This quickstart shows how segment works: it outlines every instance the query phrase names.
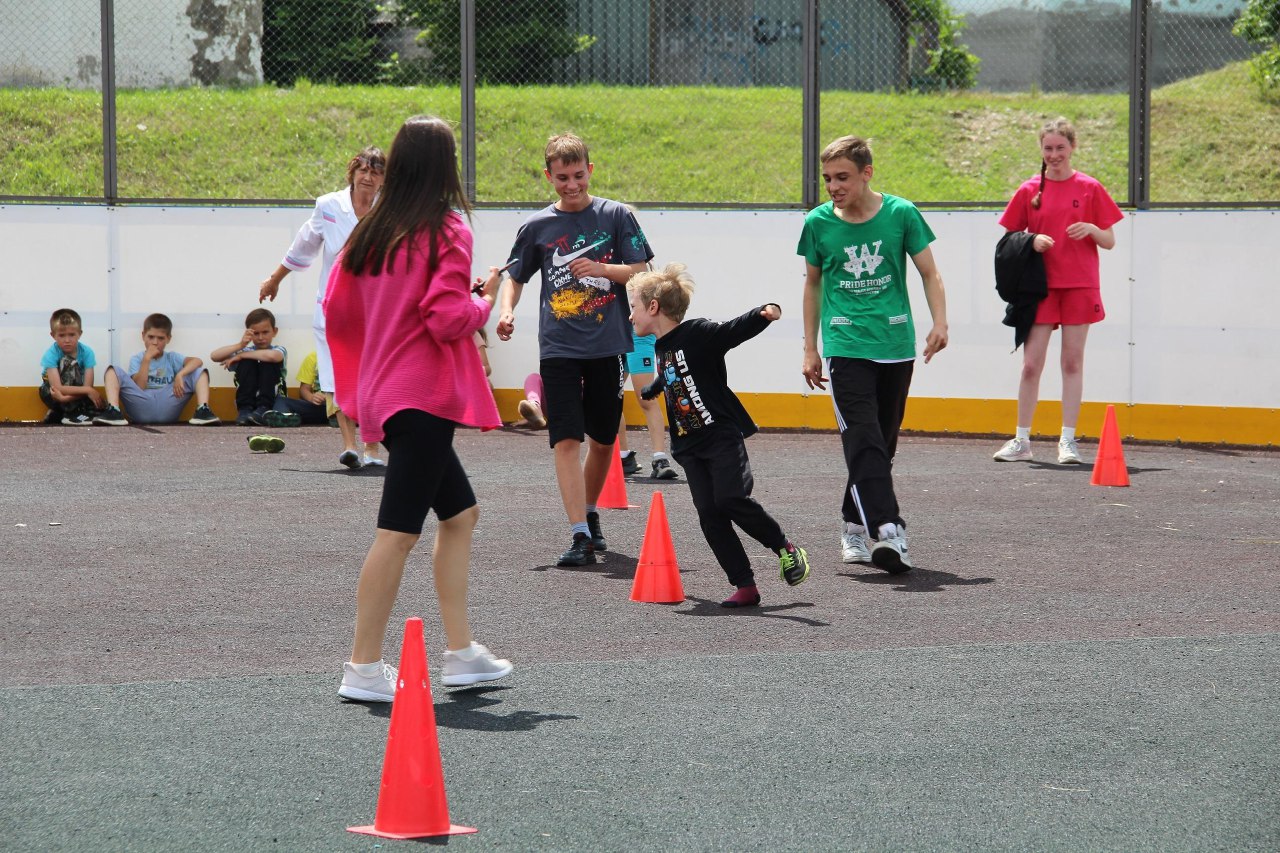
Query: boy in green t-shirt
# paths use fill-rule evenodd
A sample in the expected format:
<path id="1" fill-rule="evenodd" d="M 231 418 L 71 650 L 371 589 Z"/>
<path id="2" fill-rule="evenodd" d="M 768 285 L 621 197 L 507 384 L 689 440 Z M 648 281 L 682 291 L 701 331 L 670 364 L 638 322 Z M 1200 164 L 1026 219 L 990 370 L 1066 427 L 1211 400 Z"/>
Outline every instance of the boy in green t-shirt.
<path id="1" fill-rule="evenodd" d="M 911 569 L 906 534 L 892 482 L 891 467 L 913 372 L 916 342 L 906 283 L 906 259 L 909 255 L 922 279 L 933 325 L 925 340 L 924 363 L 948 344 L 944 286 L 929 247 L 935 236 L 910 201 L 871 190 L 872 153 L 866 140 L 847 135 L 829 144 L 821 154 L 823 181 L 832 200 L 807 214 L 797 250 L 807 263 L 803 306 L 805 343 L 802 372 L 810 388 L 825 389 L 824 356 L 849 475 L 842 503 L 842 551 L 844 563 L 871 563 L 893 574 Z M 822 356 L 816 340 L 821 328 Z M 868 539 L 877 540 L 869 550 Z"/>

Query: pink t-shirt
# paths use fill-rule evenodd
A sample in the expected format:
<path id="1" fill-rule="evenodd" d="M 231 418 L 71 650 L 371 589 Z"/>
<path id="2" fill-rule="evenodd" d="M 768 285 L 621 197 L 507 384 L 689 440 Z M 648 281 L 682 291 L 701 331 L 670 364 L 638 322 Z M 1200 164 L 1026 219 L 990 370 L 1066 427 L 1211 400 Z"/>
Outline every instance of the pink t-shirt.
<path id="1" fill-rule="evenodd" d="M 439 233 L 436 266 L 429 271 L 430 238 L 424 231 L 412 236 L 395 255 L 393 271 L 355 276 L 344 269 L 340 255 L 334 264 L 323 305 L 334 368 L 337 401 L 347 415 L 358 422 L 364 442 L 382 441 L 385 421 L 400 410 L 417 409 L 460 424 L 490 429 L 502 425 L 472 335 L 485 324 L 492 308 L 487 301 L 471 294 L 472 233 L 460 216 L 452 212 Z"/>
<path id="2" fill-rule="evenodd" d="M 1094 178 L 1078 171 L 1064 181 L 1045 179 L 1040 209 L 1032 209 L 1031 201 L 1040 189 L 1039 174 L 1020 185 L 1005 209 L 998 223 L 1009 231 L 1029 231 L 1051 237 L 1056 244 L 1043 255 L 1049 288 L 1085 288 L 1100 289 L 1099 276 L 1098 247 L 1091 238 L 1074 240 L 1066 236 L 1066 227 L 1075 222 L 1088 222 L 1105 231 L 1124 217 L 1104 187 Z"/>

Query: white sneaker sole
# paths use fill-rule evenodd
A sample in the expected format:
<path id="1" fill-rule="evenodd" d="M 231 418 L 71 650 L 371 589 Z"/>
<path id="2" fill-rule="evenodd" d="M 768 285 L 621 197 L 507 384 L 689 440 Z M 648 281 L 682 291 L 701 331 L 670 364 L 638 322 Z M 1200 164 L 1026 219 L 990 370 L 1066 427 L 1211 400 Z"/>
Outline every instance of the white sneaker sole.
<path id="1" fill-rule="evenodd" d="M 512 672 L 513 666 L 509 664 L 504 669 L 495 672 L 458 674 L 452 675 L 443 675 L 440 682 L 445 686 L 464 686 L 501 679 Z"/>
<path id="2" fill-rule="evenodd" d="M 1078 456 L 1070 455 L 1072 456 L 1058 456 L 1058 464 L 1069 465 L 1078 465 L 1082 464 L 1082 459 Z"/>
<path id="3" fill-rule="evenodd" d="M 845 551 L 842 556 L 843 563 L 848 564 L 855 564 L 868 565 L 873 564 L 870 553 L 862 554 L 853 554 Z"/>
<path id="4" fill-rule="evenodd" d="M 1006 462 L 1027 461 L 1031 461 L 1034 457 L 1030 454 L 1011 456 L 1004 456 L 997 454 L 992 457 L 996 461 Z"/>
<path id="5" fill-rule="evenodd" d="M 369 702 L 384 702 L 388 703 L 393 702 L 394 696 L 344 685 L 340 687 L 338 692 L 341 697 L 354 701 Z"/>

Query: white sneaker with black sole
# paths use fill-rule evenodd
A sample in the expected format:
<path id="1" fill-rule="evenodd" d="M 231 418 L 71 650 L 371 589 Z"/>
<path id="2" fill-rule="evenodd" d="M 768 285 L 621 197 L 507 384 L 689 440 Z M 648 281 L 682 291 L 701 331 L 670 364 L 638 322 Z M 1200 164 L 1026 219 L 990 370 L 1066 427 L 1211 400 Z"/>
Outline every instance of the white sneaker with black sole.
<path id="1" fill-rule="evenodd" d="M 871 560 L 874 565 L 891 574 L 898 574 L 912 569 L 913 565 L 909 558 L 906 533 L 903 527 L 893 524 L 881 525 L 879 540 L 871 550 Z"/>

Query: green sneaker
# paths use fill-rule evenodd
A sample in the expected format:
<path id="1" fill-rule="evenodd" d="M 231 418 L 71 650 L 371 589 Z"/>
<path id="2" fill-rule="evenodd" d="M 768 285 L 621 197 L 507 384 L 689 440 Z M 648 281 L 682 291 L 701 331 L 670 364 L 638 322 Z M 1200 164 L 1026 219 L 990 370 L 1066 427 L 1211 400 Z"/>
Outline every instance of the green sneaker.
<path id="1" fill-rule="evenodd" d="M 780 574 L 782 579 L 791 586 L 799 585 L 807 579 L 810 571 L 807 559 L 807 552 L 789 543 L 786 548 L 778 552 L 780 563 Z"/>
<path id="2" fill-rule="evenodd" d="M 297 427 L 301 425 L 301 416 L 293 412 L 286 412 L 274 410 L 269 410 L 261 417 L 266 426 L 274 428 Z"/>
<path id="3" fill-rule="evenodd" d="M 285 442 L 280 438 L 268 435 L 255 435 L 247 437 L 250 451 L 256 453 L 279 453 L 285 448 Z"/>

